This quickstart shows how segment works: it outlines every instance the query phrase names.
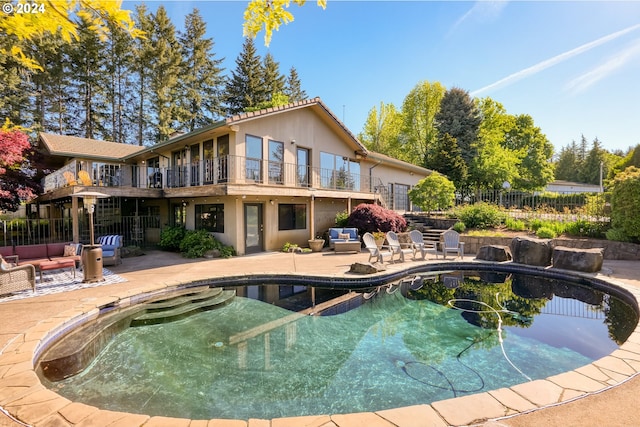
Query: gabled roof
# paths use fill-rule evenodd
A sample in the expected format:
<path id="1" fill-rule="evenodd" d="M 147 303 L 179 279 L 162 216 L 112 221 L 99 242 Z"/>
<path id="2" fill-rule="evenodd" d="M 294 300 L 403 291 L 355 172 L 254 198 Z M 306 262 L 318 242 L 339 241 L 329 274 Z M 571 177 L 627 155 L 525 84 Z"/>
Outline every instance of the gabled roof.
<path id="1" fill-rule="evenodd" d="M 53 155 L 80 158 L 84 158 L 102 160 L 117 160 L 144 150 L 145 147 L 132 145 L 78 137 L 45 133 L 39 133 L 40 140 L 49 153 Z"/>
<path id="2" fill-rule="evenodd" d="M 354 144 L 358 146 L 358 150 L 367 153 L 367 149 L 336 115 L 323 103 L 319 97 L 300 101 L 281 106 L 273 107 L 253 112 L 246 112 L 237 114 L 227 118 L 225 121 L 227 125 L 239 124 L 246 121 L 281 113 L 284 112 L 304 108 L 313 107 L 321 109 L 328 117 L 344 131 Z"/>

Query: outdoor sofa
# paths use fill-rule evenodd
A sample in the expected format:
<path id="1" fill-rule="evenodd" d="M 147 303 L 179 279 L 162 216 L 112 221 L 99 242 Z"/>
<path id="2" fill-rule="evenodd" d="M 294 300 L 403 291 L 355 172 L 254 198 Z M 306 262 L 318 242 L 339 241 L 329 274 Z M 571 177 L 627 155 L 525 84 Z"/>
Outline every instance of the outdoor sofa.
<path id="1" fill-rule="evenodd" d="M 360 242 L 360 237 L 358 234 L 358 228 L 341 228 L 335 227 L 333 228 L 329 228 L 328 234 L 329 240 L 329 246 L 331 249 L 335 249 L 335 242 Z"/>

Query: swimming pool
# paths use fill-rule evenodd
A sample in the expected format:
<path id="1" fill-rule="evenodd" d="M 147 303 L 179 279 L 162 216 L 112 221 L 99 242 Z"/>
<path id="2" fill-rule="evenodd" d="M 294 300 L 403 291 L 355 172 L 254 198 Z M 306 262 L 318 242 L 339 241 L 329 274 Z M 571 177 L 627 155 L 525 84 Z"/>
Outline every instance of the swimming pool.
<path id="1" fill-rule="evenodd" d="M 70 399 L 113 410 L 189 418 L 262 418 L 311 414 L 368 411 L 429 402 L 494 389 L 571 370 L 609 353 L 632 332 L 637 322 L 635 310 L 616 297 L 588 287 L 545 279 L 533 281 L 528 277 L 507 274 L 490 277 L 484 272 L 411 274 L 399 287 L 384 287 L 365 304 L 353 310 L 332 316 L 306 316 L 250 298 L 238 297 L 225 306 L 170 323 L 128 329 L 116 336 L 85 372 L 61 382 L 47 384 L 53 390 Z M 553 326 L 540 329 L 546 322 Z"/>

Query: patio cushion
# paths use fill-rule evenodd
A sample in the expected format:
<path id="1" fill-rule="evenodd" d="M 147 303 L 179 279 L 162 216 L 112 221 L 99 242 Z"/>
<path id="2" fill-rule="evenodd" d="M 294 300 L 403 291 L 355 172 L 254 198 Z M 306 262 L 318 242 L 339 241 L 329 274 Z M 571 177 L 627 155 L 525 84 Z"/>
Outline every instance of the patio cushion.
<path id="1" fill-rule="evenodd" d="M 357 228 L 344 228 L 343 231 L 343 233 L 347 233 L 349 235 L 348 239 L 355 240 L 359 240 Z"/>
<path id="2" fill-rule="evenodd" d="M 339 238 L 339 234 L 342 232 L 342 228 L 330 228 L 329 231 L 329 238 L 332 239 L 337 239 Z"/>

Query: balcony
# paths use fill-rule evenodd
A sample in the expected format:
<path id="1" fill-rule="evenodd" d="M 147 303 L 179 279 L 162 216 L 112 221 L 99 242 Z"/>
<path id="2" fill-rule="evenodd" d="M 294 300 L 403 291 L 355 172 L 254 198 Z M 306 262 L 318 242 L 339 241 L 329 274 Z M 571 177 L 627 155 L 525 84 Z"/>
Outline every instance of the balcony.
<path id="1" fill-rule="evenodd" d="M 167 168 L 153 168 L 136 165 L 99 163 L 90 164 L 88 172 L 91 182 L 69 182 L 77 167 L 76 162 L 72 162 L 61 169 L 45 177 L 43 181 L 44 191 L 48 192 L 73 185 L 159 189 L 197 187 L 228 184 L 278 186 L 290 188 L 310 188 L 367 193 L 379 192 L 384 186 L 379 178 L 356 174 L 341 170 L 325 169 L 260 159 L 229 155 L 182 166 Z"/>

